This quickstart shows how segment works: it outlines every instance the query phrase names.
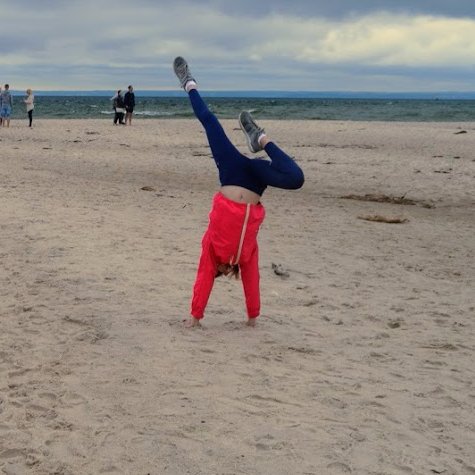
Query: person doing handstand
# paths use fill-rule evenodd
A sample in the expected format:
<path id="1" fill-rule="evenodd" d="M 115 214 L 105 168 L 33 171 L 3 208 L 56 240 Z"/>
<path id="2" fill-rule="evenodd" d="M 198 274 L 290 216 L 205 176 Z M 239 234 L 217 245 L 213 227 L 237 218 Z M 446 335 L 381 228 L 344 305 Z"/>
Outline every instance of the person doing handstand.
<path id="1" fill-rule="evenodd" d="M 240 272 L 244 291 L 248 318 L 247 324 L 253 327 L 260 312 L 260 300 L 257 234 L 265 216 L 265 209 L 261 202 L 261 197 L 267 186 L 293 190 L 301 188 L 304 182 L 304 174 L 300 167 L 266 135 L 264 129 L 258 126 L 246 110 L 239 114 L 239 124 L 247 140 L 249 149 L 254 153 L 264 150 L 270 159 L 249 158 L 239 152 L 235 146 L 230 142 L 216 116 L 210 111 L 198 92 L 197 83 L 192 75 L 185 59 L 178 56 L 173 63 L 174 71 L 184 89 L 188 94 L 194 113 L 204 127 L 212 154 L 218 169 L 221 188 L 214 196 L 207 229 L 202 238 L 202 249 L 192 294 L 190 318 L 185 325 L 189 327 L 200 326 L 216 276 L 234 274 L 237 278 Z"/>

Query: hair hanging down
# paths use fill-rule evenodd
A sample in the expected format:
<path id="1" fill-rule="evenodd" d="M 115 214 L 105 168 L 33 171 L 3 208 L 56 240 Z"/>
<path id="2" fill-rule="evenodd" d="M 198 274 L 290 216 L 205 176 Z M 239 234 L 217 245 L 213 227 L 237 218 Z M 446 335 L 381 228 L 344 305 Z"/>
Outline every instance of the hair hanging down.
<path id="1" fill-rule="evenodd" d="M 229 276 L 230 278 L 234 277 L 237 281 L 239 279 L 239 275 L 240 271 L 239 266 L 238 264 L 231 265 L 233 264 L 220 264 L 218 266 L 215 278 L 219 277 L 222 275 Z"/>

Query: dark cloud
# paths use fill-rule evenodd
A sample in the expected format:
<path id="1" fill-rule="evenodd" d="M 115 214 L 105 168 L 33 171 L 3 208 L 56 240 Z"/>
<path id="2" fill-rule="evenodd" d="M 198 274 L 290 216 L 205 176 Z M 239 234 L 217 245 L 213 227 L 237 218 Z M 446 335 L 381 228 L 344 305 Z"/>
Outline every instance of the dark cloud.
<path id="1" fill-rule="evenodd" d="M 14 53 L 16 54 L 26 52 L 24 53 L 29 53 L 37 51 L 41 51 L 44 47 L 44 42 L 42 39 L 38 40 L 38 38 L 33 38 L 27 35 L 21 36 L 17 36 L 13 37 L 8 35 L 0 35 L 0 54 L 9 54 Z"/>
<path id="2" fill-rule="evenodd" d="M 410 0 L 271 0 L 173 0 L 134 0 L 133 4 L 120 0 L 15 0 L 3 13 L 8 16 L 0 33 L 0 72 L 11 81 L 24 84 L 27 77 L 53 88 L 115 88 L 118 80 L 139 85 L 144 89 L 177 86 L 170 68 L 171 59 L 178 54 L 189 55 L 196 59 L 195 72 L 210 89 L 393 90 L 420 90 L 439 89 L 452 82 L 454 89 L 465 90 L 472 88 L 473 69 L 464 66 L 473 64 L 473 38 L 471 25 L 464 22 L 436 22 L 439 33 L 433 33 L 431 22 L 411 23 L 411 16 L 432 15 L 454 18 L 474 16 L 472 1 Z M 393 28 L 401 23 L 401 40 L 385 44 L 385 26 Z M 377 12 L 406 14 L 404 18 L 370 18 L 365 21 L 350 21 Z M 447 31 L 453 42 L 438 43 Z M 282 15 L 284 19 L 269 19 L 272 13 Z M 377 40 L 366 31 L 372 28 L 377 34 Z M 303 21 L 314 19 L 330 21 Z"/>
<path id="3" fill-rule="evenodd" d="M 365 15 L 370 13 L 383 11 L 397 13 L 439 15 L 451 17 L 475 17 L 474 0 L 457 0 L 453 2 L 446 0 L 342 0 L 335 1 L 327 0 L 259 0 L 241 0 L 233 2 L 228 0 L 193 0 L 193 5 L 209 6 L 227 14 L 240 14 L 253 17 L 275 13 L 290 14 L 301 17 L 319 17 L 330 18 L 335 20 L 348 17 Z M 136 2 L 158 5 L 168 3 L 154 0 L 136 0 Z M 190 1 L 176 0 L 176 4 L 186 4 Z"/>
<path id="4" fill-rule="evenodd" d="M 174 0 L 173 5 L 189 5 L 213 8 L 230 15 L 237 14 L 252 17 L 256 17 L 274 13 L 291 14 L 302 17 L 321 17 L 335 19 L 365 15 L 369 13 L 383 11 L 395 13 L 401 13 L 439 15 L 450 17 L 468 17 L 475 18 L 474 0 L 458 0 L 454 1 L 444 0 L 340 0 L 336 1 L 326 0 L 241 0 L 237 1 L 221 0 Z M 61 10 L 64 6 L 74 4 L 63 0 L 15 0 L 15 8 L 20 7 L 31 10 Z M 135 0 L 133 4 L 137 9 L 142 5 L 147 5 L 155 7 L 159 10 L 169 8 L 170 0 Z M 97 7 L 100 8 L 102 2 L 108 9 L 112 4 L 112 2 L 99 0 Z M 117 10 L 129 4 L 128 2 L 116 1 Z"/>
<path id="5" fill-rule="evenodd" d="M 59 9 L 65 4 L 64 0 L 42 0 L 40 3 L 36 0 L 15 0 L 14 3 L 15 8 L 22 8 L 26 11 L 31 10 L 36 10 Z"/>
<path id="6" fill-rule="evenodd" d="M 395 13 L 426 14 L 453 17 L 467 16 L 474 17 L 475 15 L 473 0 L 469 0 L 452 2 L 445 0 L 385 0 L 381 1 L 367 0 L 361 0 L 317 1 L 313 2 L 309 1 L 282 3 L 281 8 L 289 14 L 293 9 L 301 15 L 305 15 L 329 17 L 335 19 L 350 16 L 356 16 L 365 15 L 372 12 L 378 12 L 383 11 Z"/>

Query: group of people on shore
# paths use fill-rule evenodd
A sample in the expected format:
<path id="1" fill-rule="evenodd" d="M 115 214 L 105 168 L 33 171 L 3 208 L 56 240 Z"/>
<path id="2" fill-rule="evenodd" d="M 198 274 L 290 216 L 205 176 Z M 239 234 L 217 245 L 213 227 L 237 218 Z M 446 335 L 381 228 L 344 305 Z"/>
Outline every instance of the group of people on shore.
<path id="1" fill-rule="evenodd" d="M 0 125 L 5 127 L 9 127 L 13 108 L 13 98 L 10 89 L 9 84 L 5 84 L 3 90 L 0 85 Z M 26 95 L 23 100 L 26 106 L 26 110 L 28 115 L 29 121 L 29 127 L 32 127 L 34 104 L 34 96 L 30 88 L 26 90 Z"/>
<path id="2" fill-rule="evenodd" d="M 122 97 L 122 91 L 118 90 L 116 94 L 112 98 L 114 113 L 114 125 L 120 124 L 125 125 L 132 125 L 132 120 L 135 104 L 135 96 L 133 86 L 129 85 L 126 93 Z M 4 126 L 9 127 L 13 108 L 13 98 L 10 89 L 9 84 L 5 84 L 3 88 L 0 85 L 0 126 Z M 34 106 L 34 96 L 32 91 L 29 87 L 23 100 L 25 104 L 29 122 L 29 127 L 32 127 Z"/>
<path id="3" fill-rule="evenodd" d="M 135 95 L 133 91 L 133 86 L 129 85 L 127 91 L 123 97 L 120 88 L 112 98 L 112 104 L 114 111 L 114 115 L 113 124 L 116 125 L 120 124 L 123 125 L 132 125 L 132 118 L 135 105 Z"/>

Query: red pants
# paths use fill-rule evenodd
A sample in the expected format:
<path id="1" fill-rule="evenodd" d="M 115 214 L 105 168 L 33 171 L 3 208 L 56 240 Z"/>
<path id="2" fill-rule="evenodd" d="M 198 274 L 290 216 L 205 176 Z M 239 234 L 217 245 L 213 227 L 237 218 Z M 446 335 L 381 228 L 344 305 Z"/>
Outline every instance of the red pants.
<path id="1" fill-rule="evenodd" d="M 214 196 L 212 208 L 209 215 L 209 226 L 202 239 L 202 250 L 193 291 L 191 306 L 191 315 L 197 319 L 203 318 L 205 309 L 212 289 L 219 264 L 239 264 L 246 302 L 247 313 L 249 318 L 256 318 L 260 312 L 260 301 L 257 236 L 259 228 L 265 217 L 265 209 L 261 204 L 253 205 L 234 202 L 219 192 Z"/>

